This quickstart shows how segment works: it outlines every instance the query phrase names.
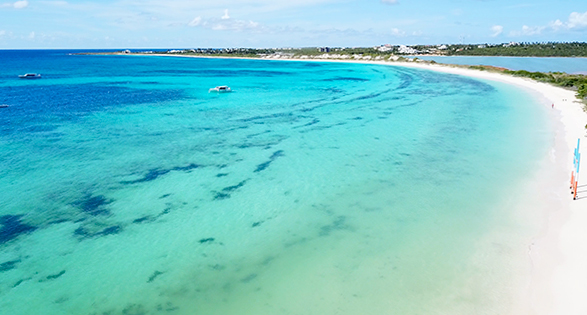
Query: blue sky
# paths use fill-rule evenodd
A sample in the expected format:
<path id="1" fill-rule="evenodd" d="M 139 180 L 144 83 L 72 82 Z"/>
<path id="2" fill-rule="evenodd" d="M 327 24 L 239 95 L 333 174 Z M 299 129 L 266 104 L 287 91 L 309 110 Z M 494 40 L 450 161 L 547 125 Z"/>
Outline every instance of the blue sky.
<path id="1" fill-rule="evenodd" d="M 43 48 L 172 48 L 207 47 L 288 47 L 323 46 L 371 46 L 383 44 L 401 44 L 482 43 L 562 41 L 587 41 L 587 1 L 553 0 L 509 1 L 501 0 L 308 0 L 101 0 L 64 1 L 58 0 L 0 0 L 0 49 Z"/>

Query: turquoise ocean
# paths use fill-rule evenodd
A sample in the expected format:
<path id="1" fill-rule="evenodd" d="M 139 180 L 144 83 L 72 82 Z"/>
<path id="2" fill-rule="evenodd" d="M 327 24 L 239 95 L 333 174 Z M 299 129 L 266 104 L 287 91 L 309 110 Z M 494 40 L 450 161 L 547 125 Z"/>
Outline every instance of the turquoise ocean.
<path id="1" fill-rule="evenodd" d="M 0 51 L 0 103 L 10 105 L 0 111 L 0 314 L 505 314 L 513 306 L 527 261 L 525 243 L 539 225 L 525 214 L 514 213 L 516 197 L 548 152 L 551 134 L 547 111 L 537 97 L 504 84 L 415 69 L 367 64 L 128 56 L 71 55 L 66 51 Z M 222 94 L 208 93 L 208 88 L 228 84 L 234 92 Z M 42 73 L 42 79 L 24 81 L 17 76 L 29 72 Z"/>

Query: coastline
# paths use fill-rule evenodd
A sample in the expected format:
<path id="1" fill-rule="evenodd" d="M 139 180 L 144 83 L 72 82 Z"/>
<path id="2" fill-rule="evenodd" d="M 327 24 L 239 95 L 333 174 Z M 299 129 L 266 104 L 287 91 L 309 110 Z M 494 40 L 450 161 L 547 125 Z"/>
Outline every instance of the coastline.
<path id="1" fill-rule="evenodd" d="M 550 156 L 546 157 L 532 182 L 528 186 L 527 190 L 514 208 L 524 211 L 539 210 L 536 214 L 542 217 L 543 223 L 540 233 L 527 243 L 529 280 L 516 311 L 539 315 L 554 314 L 587 314 L 587 309 L 587 284 L 582 280 L 587 279 L 587 242 L 587 211 L 587 191 L 583 189 L 585 196 L 579 195 L 580 200 L 572 200 L 568 189 L 572 163 L 572 153 L 578 138 L 585 138 L 586 132 L 584 127 L 587 123 L 587 115 L 572 91 L 524 78 L 515 77 L 498 73 L 442 65 L 411 62 L 392 62 L 369 60 L 285 59 L 217 57 L 153 54 L 148 56 L 226 59 L 242 59 L 288 61 L 360 63 L 413 68 L 440 72 L 505 83 L 533 93 L 540 99 L 540 105 L 547 108 L 554 104 L 551 119 L 554 125 Z M 581 152 L 586 152 L 587 146 L 584 139 L 581 144 Z M 119 54 L 131 56 L 136 55 L 145 56 L 144 54 Z"/>
<path id="2" fill-rule="evenodd" d="M 522 197 L 516 209 L 534 207 L 543 211 L 537 215 L 542 215 L 544 223 L 540 233 L 527 244 L 530 270 L 530 276 L 527 291 L 520 293 L 521 299 L 515 309 L 519 311 L 539 315 L 587 314 L 587 285 L 580 279 L 587 279 L 587 230 L 583 227 L 587 226 L 587 196 L 573 201 L 568 189 L 572 167 L 572 156 L 578 138 L 585 138 L 587 132 L 584 128 L 587 123 L 587 113 L 583 112 L 574 92 L 558 87 L 524 78 L 515 77 L 497 73 L 433 64 L 397 62 L 358 61 L 363 63 L 416 68 L 506 83 L 534 93 L 542 99 L 541 105 L 547 107 L 554 103 L 555 116 L 551 118 L 557 126 L 553 129 L 554 135 L 550 154 L 536 173 L 546 173 L 550 175 L 537 175 L 535 183 L 530 183 L 526 196 Z M 582 139 L 581 152 L 587 151 L 586 139 Z"/>
<path id="3" fill-rule="evenodd" d="M 534 183 L 533 186 L 548 197 L 547 206 L 542 205 L 545 211 L 543 229 L 528 245 L 528 252 L 532 268 L 528 294 L 527 296 L 531 314 L 587 314 L 587 302 L 584 298 L 587 294 L 587 285 L 580 279 L 587 279 L 587 236 L 584 226 L 587 226 L 587 196 L 573 201 L 568 189 L 572 164 L 573 151 L 579 138 L 584 138 L 586 134 L 584 127 L 587 123 L 587 114 L 583 112 L 574 92 L 536 81 L 495 73 L 436 65 L 410 64 L 398 64 L 404 66 L 448 73 L 501 82 L 534 92 L 544 98 L 541 105 L 547 107 L 554 103 L 556 116 L 551 119 L 560 124 L 554 128 L 554 142 L 551 147 L 550 161 L 545 161 L 542 167 L 556 168 L 546 180 L 555 181 L 550 183 Z M 581 145 L 581 152 L 585 151 L 585 139 Z M 550 171 L 542 169 L 537 172 Z M 528 193 L 536 195 L 536 191 Z M 555 189 L 549 192 L 545 189 Z"/>

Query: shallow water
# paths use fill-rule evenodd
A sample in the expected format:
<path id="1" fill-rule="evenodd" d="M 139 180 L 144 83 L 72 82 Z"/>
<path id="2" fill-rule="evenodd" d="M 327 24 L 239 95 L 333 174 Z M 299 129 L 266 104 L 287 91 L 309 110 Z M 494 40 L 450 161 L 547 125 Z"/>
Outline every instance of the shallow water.
<path id="1" fill-rule="evenodd" d="M 427 60 L 433 60 L 440 63 L 467 65 L 488 65 L 507 68 L 511 70 L 525 70 L 535 72 L 565 72 L 571 74 L 587 74 L 587 58 L 583 57 L 516 57 L 494 56 L 416 56 L 420 59 Z"/>
<path id="2" fill-rule="evenodd" d="M 535 230 L 509 215 L 508 200 L 545 154 L 548 131 L 543 113 L 533 97 L 501 84 L 419 70 L 374 65 L 122 56 L 71 56 L 59 51 L 36 51 L 19 54 L 0 51 L 0 102 L 12 105 L 0 111 L 0 194 L 0 308 L 14 314 L 281 314 L 480 313 L 504 313 L 510 306 L 521 260 L 516 251 L 522 239 Z M 208 87 L 228 84 L 235 91 L 227 94 L 208 94 Z M 41 80 L 18 80 L 16 75 L 27 72 L 43 73 Z"/>

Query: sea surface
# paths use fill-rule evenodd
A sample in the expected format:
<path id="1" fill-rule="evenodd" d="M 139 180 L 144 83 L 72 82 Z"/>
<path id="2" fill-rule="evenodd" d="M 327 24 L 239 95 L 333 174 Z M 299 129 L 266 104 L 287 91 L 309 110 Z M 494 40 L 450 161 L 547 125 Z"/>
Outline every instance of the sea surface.
<path id="1" fill-rule="evenodd" d="M 527 263 L 525 240 L 536 231 L 535 220 L 513 211 L 518 193 L 547 153 L 550 135 L 547 111 L 534 96 L 504 84 L 415 69 L 366 64 L 182 58 L 145 56 L 70 55 L 67 51 L 0 51 L 0 103 L 10 107 L 0 109 L 0 314 L 60 314 L 506 314 L 513 304 Z M 208 93 L 208 88 L 228 84 L 234 92 L 222 94 Z M 31 72 L 42 73 L 42 79 L 22 80 L 17 75 Z"/>
<path id="2" fill-rule="evenodd" d="M 488 65 L 506 68 L 512 70 L 525 70 L 533 72 L 563 72 L 571 74 L 587 74 L 587 58 L 583 57 L 576 58 L 572 57 L 516 57 L 494 56 L 416 56 L 417 58 L 425 60 L 433 60 L 439 63 L 466 65 Z"/>

